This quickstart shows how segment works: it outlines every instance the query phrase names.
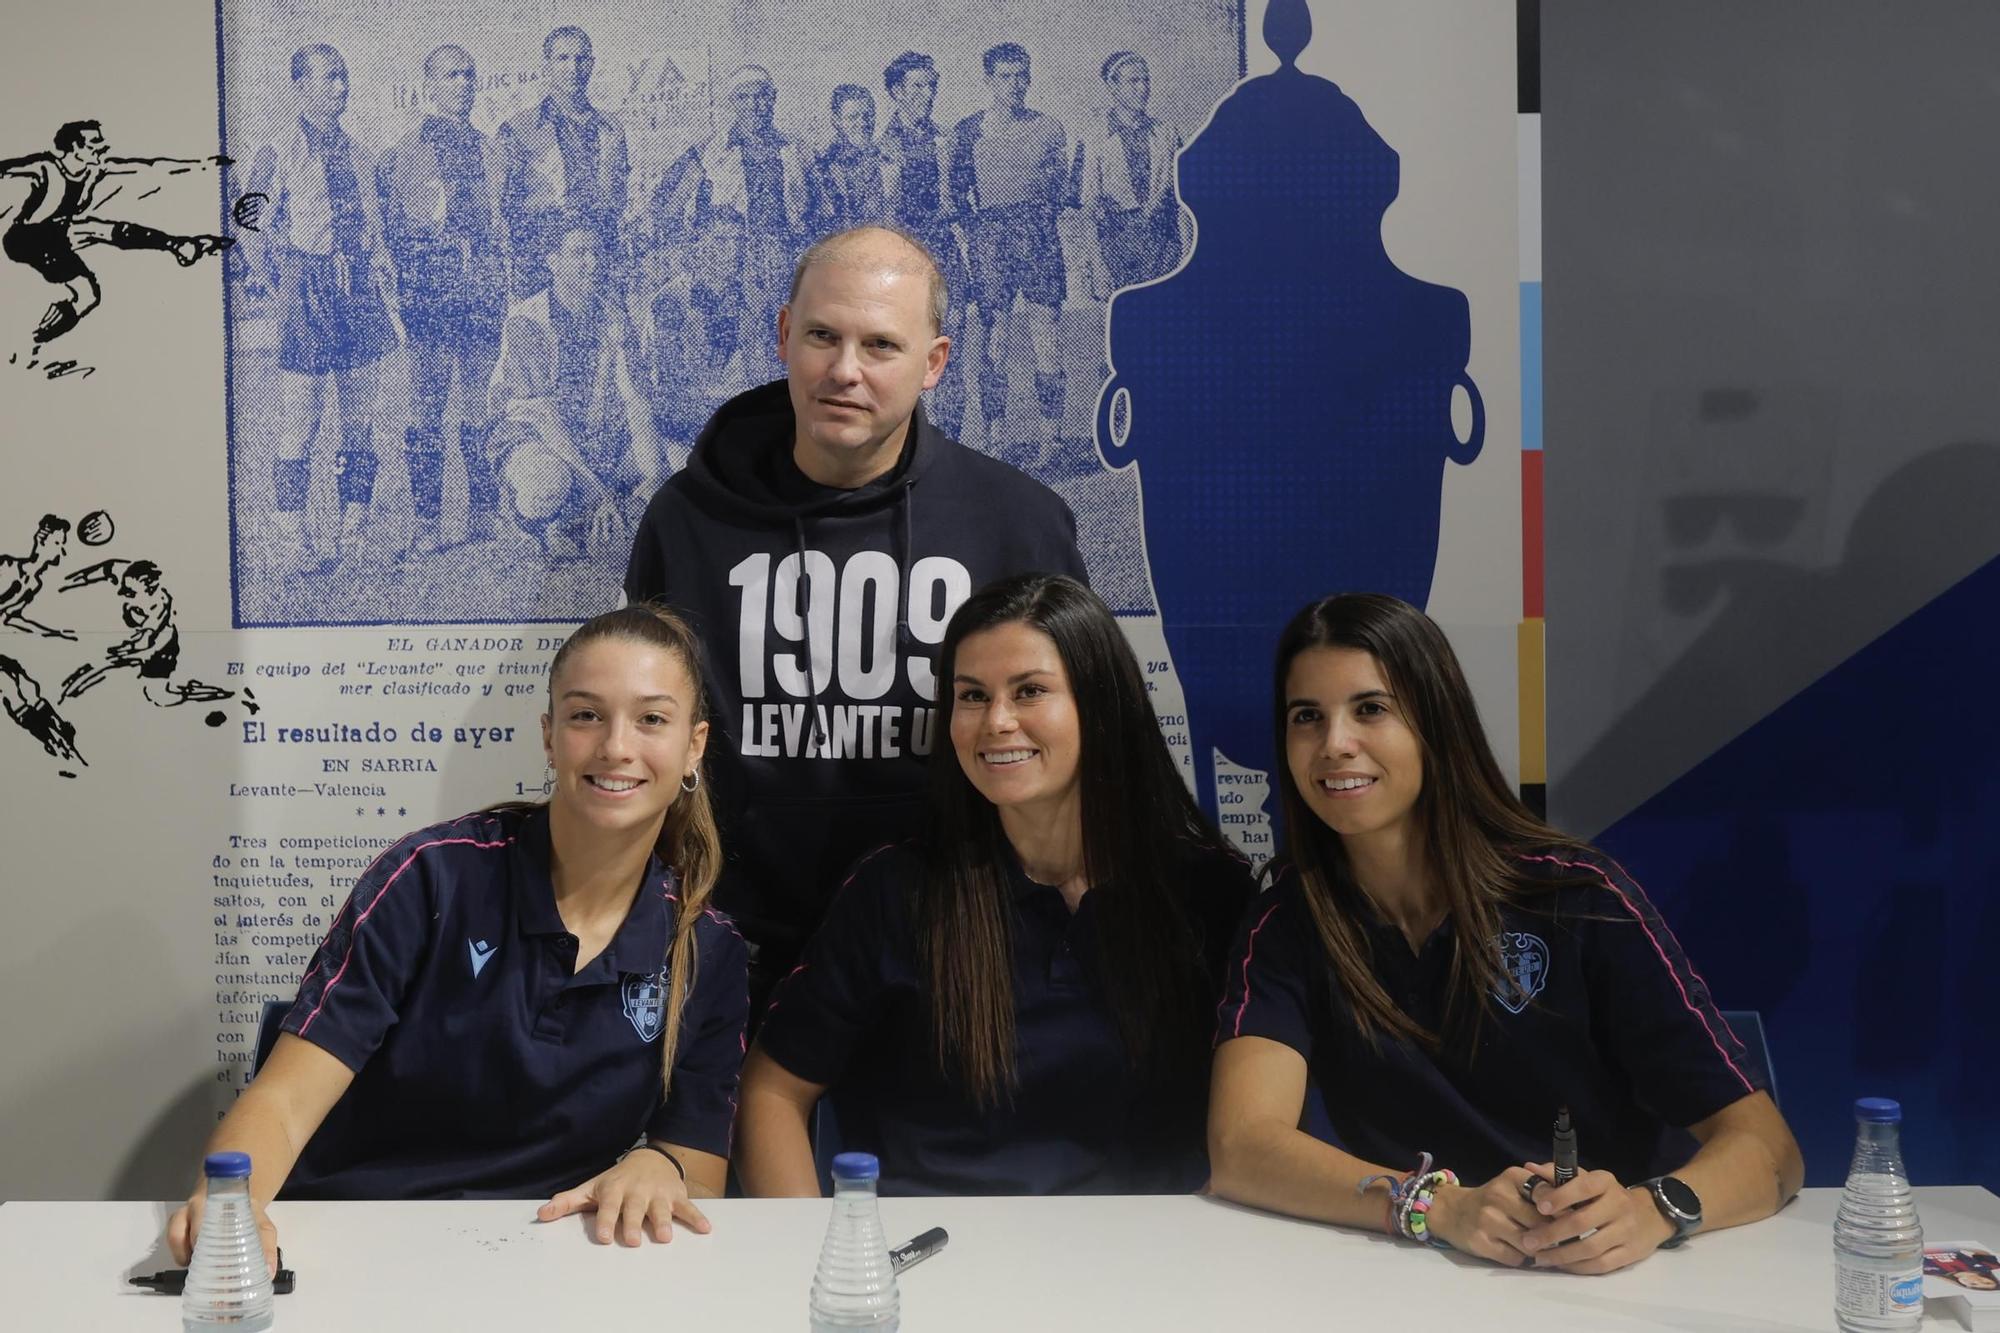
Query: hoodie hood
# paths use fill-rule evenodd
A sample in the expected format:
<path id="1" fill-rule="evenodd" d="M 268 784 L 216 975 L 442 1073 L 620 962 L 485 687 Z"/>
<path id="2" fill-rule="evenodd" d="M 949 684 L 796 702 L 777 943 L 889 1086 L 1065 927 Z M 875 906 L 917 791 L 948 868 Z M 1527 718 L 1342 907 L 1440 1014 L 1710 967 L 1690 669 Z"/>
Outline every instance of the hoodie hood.
<path id="1" fill-rule="evenodd" d="M 861 515 L 893 505 L 932 467 L 941 438 L 923 415 L 921 402 L 914 409 L 901 457 L 885 477 L 852 491 L 831 491 L 825 497 L 803 504 L 773 490 L 771 465 L 776 455 L 792 453 L 796 424 L 787 381 L 779 380 L 747 391 L 723 404 L 698 436 L 683 479 L 691 497 L 706 511 L 756 523 L 790 527 L 795 519 L 837 514 Z"/>

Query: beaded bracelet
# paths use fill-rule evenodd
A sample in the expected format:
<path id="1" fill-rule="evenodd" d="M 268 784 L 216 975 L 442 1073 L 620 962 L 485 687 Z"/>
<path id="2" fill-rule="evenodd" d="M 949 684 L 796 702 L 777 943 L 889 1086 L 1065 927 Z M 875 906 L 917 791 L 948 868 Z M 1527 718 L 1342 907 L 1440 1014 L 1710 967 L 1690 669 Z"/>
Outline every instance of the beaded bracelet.
<path id="1" fill-rule="evenodd" d="M 1370 1176 L 1359 1183 L 1357 1193 L 1364 1193 L 1377 1183 L 1387 1184 L 1389 1191 L 1389 1202 L 1386 1220 L 1388 1229 L 1406 1239 L 1440 1248 L 1450 1248 L 1449 1244 L 1431 1232 L 1427 1215 L 1432 1206 L 1436 1190 L 1441 1185 L 1459 1183 L 1455 1173 L 1443 1168 L 1432 1170 L 1432 1154 L 1423 1152 L 1416 1171 L 1400 1179 L 1388 1174 Z"/>
<path id="2" fill-rule="evenodd" d="M 1457 1184 L 1456 1175 L 1446 1168 L 1425 1174 L 1417 1187 L 1408 1193 L 1400 1228 L 1411 1239 L 1440 1248 L 1450 1248 L 1447 1242 L 1431 1233 L 1427 1215 L 1432 1206 L 1436 1189 L 1441 1184 Z"/>

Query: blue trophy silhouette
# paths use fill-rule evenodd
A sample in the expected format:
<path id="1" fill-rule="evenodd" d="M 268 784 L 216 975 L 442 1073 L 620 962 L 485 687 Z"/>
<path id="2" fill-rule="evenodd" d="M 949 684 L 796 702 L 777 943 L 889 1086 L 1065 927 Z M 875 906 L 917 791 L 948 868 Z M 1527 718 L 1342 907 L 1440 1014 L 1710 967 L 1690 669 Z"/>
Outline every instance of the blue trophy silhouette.
<path id="1" fill-rule="evenodd" d="M 1213 749 L 1268 773 L 1274 760 L 1268 686 L 1277 631 L 1303 603 L 1337 591 L 1380 591 L 1425 606 L 1436 564 L 1444 464 L 1473 462 L 1484 440 L 1484 405 L 1466 370 L 1470 348 L 1469 304 L 1461 292 L 1402 273 L 1384 249 L 1380 221 L 1399 191 L 1399 157 L 1336 84 L 1295 68 L 1312 30 L 1303 0 L 1272 0 L 1262 30 L 1282 68 L 1238 84 L 1179 158 L 1180 194 L 1197 221 L 1196 244 L 1180 269 L 1152 283 L 1118 292 L 1110 306 L 1110 375 L 1098 400 L 1097 447 L 1108 467 L 1138 466 L 1148 562 L 1176 671 L 1186 695 L 1198 798 L 1214 812 Z M 1459 441 L 1451 419 L 1452 394 L 1462 387 L 1471 402 L 1470 439 Z"/>

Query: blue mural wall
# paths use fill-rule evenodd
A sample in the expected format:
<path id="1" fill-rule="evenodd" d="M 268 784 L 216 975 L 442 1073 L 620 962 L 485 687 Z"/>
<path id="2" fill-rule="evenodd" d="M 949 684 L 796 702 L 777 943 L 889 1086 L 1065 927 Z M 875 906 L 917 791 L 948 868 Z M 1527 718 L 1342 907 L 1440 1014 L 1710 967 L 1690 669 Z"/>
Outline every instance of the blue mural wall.
<path id="1" fill-rule="evenodd" d="M 1643 876 L 1724 1006 L 1761 1011 L 1790 1121 L 1806 1155 L 1809 1185 L 1840 1184 L 1853 1146 L 1852 1099 L 1890 1095 L 1904 1104 L 1906 1162 L 1918 1181 L 2000 1185 L 2000 1063 L 1994 1048 L 1993 947 L 2000 934 L 2000 849 L 1991 832 L 2000 804 L 2000 719 L 1983 665 L 2000 653 L 2000 562 L 1990 563 L 1842 664 L 1601 835 L 1602 845 Z M 1835 579 L 1805 595 L 1836 596 Z"/>
<path id="2" fill-rule="evenodd" d="M 1301 72 L 1294 63 L 1312 36 L 1304 4 L 1272 4 L 1262 32 L 1282 66 L 1235 89 L 1180 158 L 1181 192 L 1198 226 L 1194 255 L 1170 277 L 1117 294 L 1111 306 L 1111 377 L 1100 400 L 1098 446 L 1109 466 L 1136 465 L 1143 485 L 1146 558 L 1189 711 L 1198 793 L 1213 793 L 1212 752 L 1219 747 L 1237 764 L 1268 771 L 1273 763 L 1266 682 L 1278 630 L 1301 605 L 1334 591 L 1381 591 L 1426 606 L 1438 557 L 1441 493 L 1446 462 L 1472 463 L 1484 444 L 1484 405 L 1467 371 L 1472 327 L 1465 295 L 1405 273 L 1386 252 L 1381 221 L 1400 191 L 1400 157 L 1336 83 Z M 1455 389 L 1470 398 L 1472 431 L 1461 442 L 1450 414 Z M 1228 354 L 1209 355 L 1190 343 L 1191 330 L 1212 330 Z"/>

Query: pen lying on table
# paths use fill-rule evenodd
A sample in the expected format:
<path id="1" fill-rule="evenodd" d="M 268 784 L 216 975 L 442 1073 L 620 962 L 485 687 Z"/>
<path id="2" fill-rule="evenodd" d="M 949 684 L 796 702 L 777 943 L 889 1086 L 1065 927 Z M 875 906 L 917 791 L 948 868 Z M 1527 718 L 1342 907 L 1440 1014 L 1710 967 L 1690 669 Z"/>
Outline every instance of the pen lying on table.
<path id="1" fill-rule="evenodd" d="M 930 1257 L 943 1248 L 948 1240 L 948 1235 L 944 1228 L 932 1228 L 889 1251 L 893 1271 L 900 1273 Z"/>
<path id="2" fill-rule="evenodd" d="M 129 1285 L 144 1288 L 152 1293 L 176 1296 L 182 1295 L 189 1270 L 177 1268 L 161 1270 L 149 1275 L 134 1275 L 127 1279 Z M 295 1285 L 295 1273 L 284 1265 L 281 1248 L 278 1252 L 278 1269 L 273 1275 L 273 1294 L 278 1295 L 291 1294 Z"/>

